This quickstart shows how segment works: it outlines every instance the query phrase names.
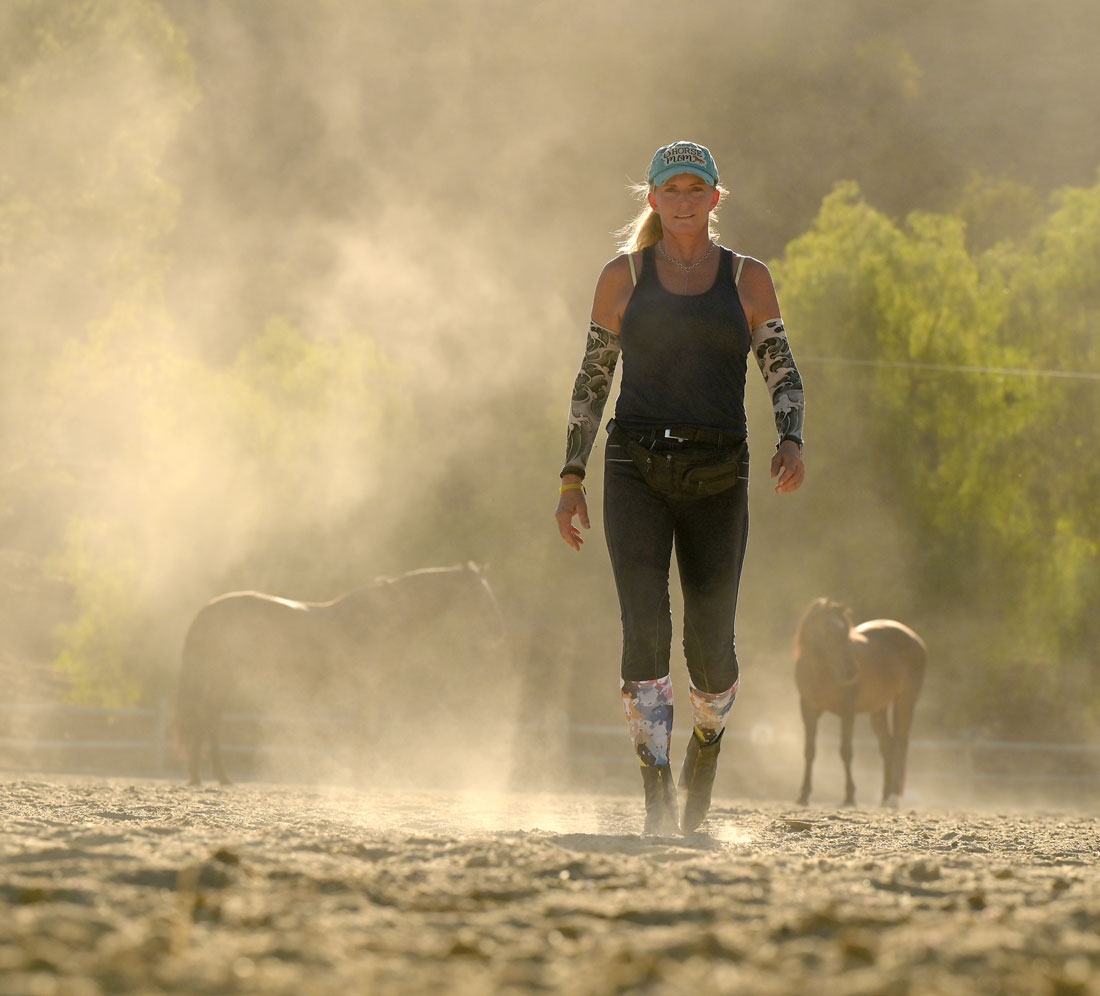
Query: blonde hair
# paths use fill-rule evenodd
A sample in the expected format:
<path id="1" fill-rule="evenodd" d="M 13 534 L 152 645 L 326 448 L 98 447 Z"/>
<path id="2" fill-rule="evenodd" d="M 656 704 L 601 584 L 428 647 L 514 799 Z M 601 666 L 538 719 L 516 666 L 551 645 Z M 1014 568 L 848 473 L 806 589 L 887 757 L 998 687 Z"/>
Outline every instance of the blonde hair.
<path id="1" fill-rule="evenodd" d="M 663 228 L 658 213 L 648 204 L 648 194 L 655 189 L 653 183 L 632 183 L 628 188 L 631 195 L 642 202 L 641 208 L 635 217 L 621 228 L 613 233 L 620 253 L 630 253 L 639 251 L 658 242 L 663 237 Z M 729 193 L 720 183 L 715 185 L 719 193 L 719 200 L 709 219 L 709 237 L 716 242 L 719 237 L 715 216 L 719 206 Z"/>

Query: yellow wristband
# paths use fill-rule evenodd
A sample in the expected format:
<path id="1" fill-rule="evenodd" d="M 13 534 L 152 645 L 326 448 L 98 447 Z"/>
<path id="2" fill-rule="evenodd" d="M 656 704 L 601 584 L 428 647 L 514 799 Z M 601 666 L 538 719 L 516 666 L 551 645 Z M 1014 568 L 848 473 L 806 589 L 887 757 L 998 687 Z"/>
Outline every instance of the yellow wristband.
<path id="1" fill-rule="evenodd" d="M 569 490 L 580 490 L 585 493 L 585 488 L 583 482 L 572 482 L 561 485 L 559 489 L 559 494 L 563 494 Z"/>

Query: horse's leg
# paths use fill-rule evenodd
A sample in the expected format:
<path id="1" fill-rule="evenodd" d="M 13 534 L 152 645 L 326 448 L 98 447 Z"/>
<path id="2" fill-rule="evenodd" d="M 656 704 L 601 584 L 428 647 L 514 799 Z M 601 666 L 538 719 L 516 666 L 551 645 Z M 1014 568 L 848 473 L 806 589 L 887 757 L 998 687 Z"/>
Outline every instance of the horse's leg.
<path id="1" fill-rule="evenodd" d="M 176 721 L 177 750 L 184 758 L 189 786 L 201 786 L 201 775 L 200 771 L 202 755 L 203 732 L 201 723 L 195 711 L 193 702 L 186 698 L 185 691 L 180 691 L 180 704 Z"/>
<path id="2" fill-rule="evenodd" d="M 908 747 L 916 700 L 916 695 L 906 689 L 895 702 L 893 708 L 893 724 L 894 728 L 893 745 L 892 784 L 888 786 L 889 797 L 887 801 L 895 805 L 899 804 L 905 785 Z"/>
<path id="3" fill-rule="evenodd" d="M 815 756 L 817 723 L 820 716 L 820 710 L 814 709 L 802 698 L 801 703 L 801 712 L 805 731 L 804 754 L 805 763 L 803 780 L 798 800 L 798 805 L 807 805 L 812 789 L 812 768 Z"/>
<path id="4" fill-rule="evenodd" d="M 845 795 L 843 805 L 848 806 L 855 806 L 855 787 L 851 771 L 853 755 L 853 737 L 855 713 L 852 703 L 845 703 L 841 715 L 841 731 L 840 754 L 845 770 Z"/>
<path id="5" fill-rule="evenodd" d="M 893 739 L 890 734 L 888 719 L 888 709 L 884 708 L 870 714 L 870 720 L 872 728 L 877 738 L 884 767 L 882 804 L 890 804 L 890 799 L 894 778 L 895 759 L 893 743 Z"/>
<path id="6" fill-rule="evenodd" d="M 188 730 L 184 743 L 184 748 L 186 756 L 189 785 L 196 786 L 201 785 L 200 767 L 202 750 L 202 729 Z"/>
<path id="7" fill-rule="evenodd" d="M 232 783 L 226 772 L 221 751 L 220 739 L 221 715 L 219 711 L 212 717 L 208 732 L 212 765 L 215 776 L 221 785 L 228 785 Z"/>

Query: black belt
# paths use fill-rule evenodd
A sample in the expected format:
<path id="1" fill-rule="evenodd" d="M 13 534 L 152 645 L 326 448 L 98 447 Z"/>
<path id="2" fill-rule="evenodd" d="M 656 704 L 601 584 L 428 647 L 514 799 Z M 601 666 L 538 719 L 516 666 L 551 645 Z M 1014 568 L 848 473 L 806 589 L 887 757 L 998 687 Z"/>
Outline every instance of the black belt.
<path id="1" fill-rule="evenodd" d="M 628 429 L 612 419 L 611 427 L 618 428 L 634 440 L 648 447 L 652 447 L 658 443 L 694 443 L 717 447 L 742 445 L 745 437 L 717 430 L 690 426 L 672 426 L 640 430 Z"/>

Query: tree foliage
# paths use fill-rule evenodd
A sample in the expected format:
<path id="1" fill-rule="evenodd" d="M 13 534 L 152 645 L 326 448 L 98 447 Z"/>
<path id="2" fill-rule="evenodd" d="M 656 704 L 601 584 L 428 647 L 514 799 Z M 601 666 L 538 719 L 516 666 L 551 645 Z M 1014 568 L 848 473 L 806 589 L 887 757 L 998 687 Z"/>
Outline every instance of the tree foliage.
<path id="1" fill-rule="evenodd" d="M 1100 187 L 1061 190 L 1048 214 L 1024 235 L 977 250 L 968 248 L 964 204 L 957 215 L 913 213 L 902 226 L 867 204 L 854 184 L 843 184 L 826 199 L 812 230 L 791 243 L 775 270 L 792 327 L 812 329 L 818 347 L 808 361 L 809 381 L 821 384 L 813 402 L 815 411 L 831 410 L 830 425 L 845 427 L 857 444 L 836 448 L 845 461 L 862 462 L 857 478 L 874 477 L 866 492 L 850 492 L 848 514 L 857 517 L 861 501 L 888 501 L 920 542 L 910 563 L 896 565 L 921 591 L 914 612 L 942 623 L 939 644 L 951 677 L 972 686 L 973 696 L 955 700 L 956 716 L 993 697 L 1004 706 L 1000 733 L 1027 717 L 1034 700 L 1055 697 L 1067 676 L 1091 667 L 1098 633 L 1090 606 L 1100 597 L 1096 507 L 1097 469 L 1087 456 L 1100 440 L 1100 357 L 1094 335 L 1100 316 L 1095 270 L 1100 229 Z M 1068 709 L 1078 726 L 1090 723 L 1092 702 L 1077 701 Z M 1027 677 L 1042 660 L 1049 682 L 1045 687 Z"/>

